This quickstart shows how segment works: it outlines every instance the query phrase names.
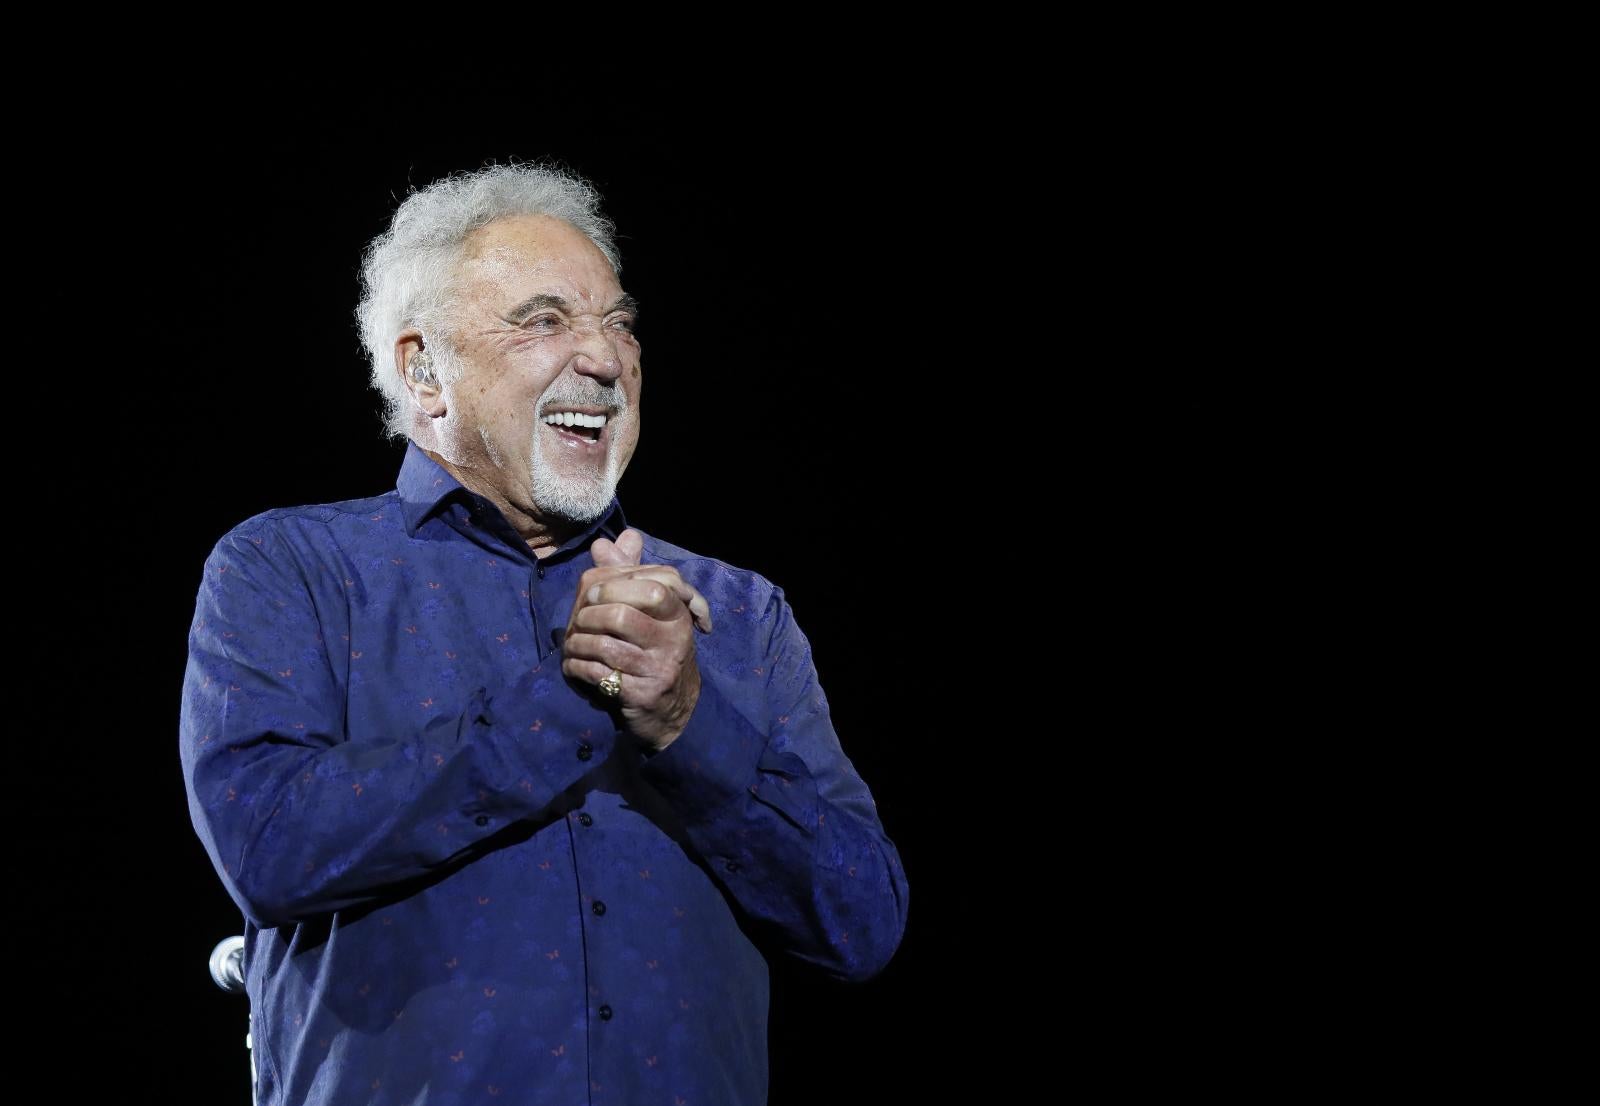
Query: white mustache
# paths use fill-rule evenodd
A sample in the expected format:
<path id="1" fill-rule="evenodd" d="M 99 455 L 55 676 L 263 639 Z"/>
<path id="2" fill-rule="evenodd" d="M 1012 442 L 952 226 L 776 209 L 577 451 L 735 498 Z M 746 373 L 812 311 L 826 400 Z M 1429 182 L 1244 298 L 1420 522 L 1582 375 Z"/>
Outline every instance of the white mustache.
<path id="1" fill-rule="evenodd" d="M 541 415 L 553 407 L 598 406 L 608 408 L 618 415 L 626 413 L 628 409 L 627 397 L 620 387 L 595 384 L 590 388 L 579 385 L 558 385 L 552 385 L 541 398 L 540 409 Z"/>

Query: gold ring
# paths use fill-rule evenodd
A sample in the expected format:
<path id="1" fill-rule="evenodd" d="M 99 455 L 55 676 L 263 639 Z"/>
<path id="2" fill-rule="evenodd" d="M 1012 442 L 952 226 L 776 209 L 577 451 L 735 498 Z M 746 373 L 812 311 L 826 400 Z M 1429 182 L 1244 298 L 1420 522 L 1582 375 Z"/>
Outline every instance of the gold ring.
<path id="1" fill-rule="evenodd" d="M 621 694 L 621 675 L 619 670 L 613 668 L 611 673 L 599 682 L 598 689 L 604 695 L 610 698 L 619 698 Z"/>

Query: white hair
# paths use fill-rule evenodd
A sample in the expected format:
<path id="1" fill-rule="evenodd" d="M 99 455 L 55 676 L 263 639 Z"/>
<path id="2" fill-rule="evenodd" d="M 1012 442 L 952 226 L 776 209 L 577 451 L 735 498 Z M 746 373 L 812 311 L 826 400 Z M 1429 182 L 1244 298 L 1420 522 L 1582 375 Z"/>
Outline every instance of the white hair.
<path id="1" fill-rule="evenodd" d="M 587 181 L 569 170 L 547 166 L 513 163 L 453 174 L 411 193 L 397 209 L 388 230 L 372 241 L 363 254 L 362 297 L 356 312 L 362 341 L 369 358 L 372 386 L 382 394 L 384 430 L 388 439 L 408 439 L 414 419 L 394 364 L 394 341 L 409 326 L 421 330 L 441 381 L 458 382 L 463 367 L 450 342 L 448 320 L 455 273 L 469 234 L 497 219 L 511 215 L 544 214 L 565 220 L 593 242 L 620 277 L 621 263 L 613 240 L 614 226 L 602 213 L 600 195 Z"/>

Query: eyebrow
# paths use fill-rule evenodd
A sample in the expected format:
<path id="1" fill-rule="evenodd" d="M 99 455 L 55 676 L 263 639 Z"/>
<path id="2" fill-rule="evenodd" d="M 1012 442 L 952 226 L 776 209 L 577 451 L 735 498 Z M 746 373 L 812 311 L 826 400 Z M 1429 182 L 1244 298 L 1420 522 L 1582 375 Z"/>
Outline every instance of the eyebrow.
<path id="1" fill-rule="evenodd" d="M 549 294 L 537 294 L 523 301 L 509 311 L 505 316 L 508 321 L 518 325 L 536 311 L 545 308 L 554 308 L 566 314 L 571 314 L 571 307 L 565 299 L 557 295 Z M 624 293 L 618 299 L 604 314 L 609 315 L 619 311 L 627 311 L 637 319 L 639 312 L 639 301 L 630 294 Z"/>

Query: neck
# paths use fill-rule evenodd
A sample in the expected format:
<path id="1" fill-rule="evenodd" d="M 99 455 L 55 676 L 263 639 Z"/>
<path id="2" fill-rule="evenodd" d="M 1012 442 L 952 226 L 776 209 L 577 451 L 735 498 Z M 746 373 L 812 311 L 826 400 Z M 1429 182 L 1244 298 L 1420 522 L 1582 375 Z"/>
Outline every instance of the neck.
<path id="1" fill-rule="evenodd" d="M 483 479 L 472 469 L 458 465 L 434 450 L 423 447 L 419 447 L 463 486 L 492 502 L 527 544 L 536 558 L 544 558 L 553 553 L 578 531 L 577 523 L 544 515 L 531 506 L 524 508 L 516 506 L 491 482 Z"/>

